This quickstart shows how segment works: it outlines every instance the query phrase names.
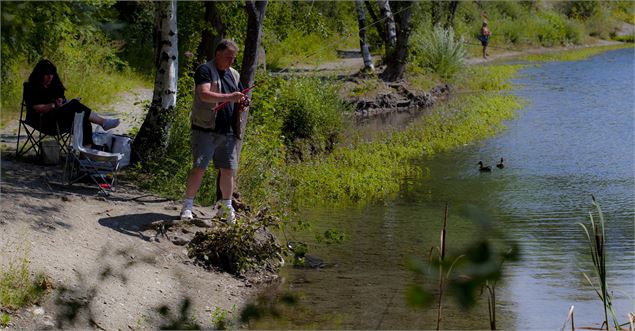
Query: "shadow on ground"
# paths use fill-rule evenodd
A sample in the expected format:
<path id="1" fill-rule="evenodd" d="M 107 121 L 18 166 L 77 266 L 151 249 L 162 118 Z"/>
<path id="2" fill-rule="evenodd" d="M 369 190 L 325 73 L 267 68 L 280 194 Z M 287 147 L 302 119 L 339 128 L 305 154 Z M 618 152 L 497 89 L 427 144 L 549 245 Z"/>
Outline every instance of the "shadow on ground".
<path id="1" fill-rule="evenodd" d="M 103 218 L 97 221 L 101 225 L 107 227 L 124 234 L 137 237 L 145 241 L 150 241 L 150 237 L 144 234 L 143 231 L 147 230 L 152 222 L 164 220 L 175 220 L 179 218 L 175 216 L 159 213 L 140 213 L 142 214 L 125 215 Z"/>

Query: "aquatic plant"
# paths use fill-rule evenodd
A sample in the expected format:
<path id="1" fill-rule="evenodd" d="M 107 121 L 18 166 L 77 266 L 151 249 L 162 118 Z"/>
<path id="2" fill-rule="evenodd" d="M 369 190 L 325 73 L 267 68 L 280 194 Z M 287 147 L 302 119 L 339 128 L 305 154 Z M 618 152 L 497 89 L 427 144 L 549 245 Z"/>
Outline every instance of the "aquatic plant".
<path id="1" fill-rule="evenodd" d="M 593 262 L 595 273 L 598 279 L 598 284 L 594 283 L 588 275 L 583 272 L 583 275 L 594 289 L 600 299 L 603 303 L 604 315 L 604 320 L 603 325 L 606 324 L 608 330 L 609 321 L 608 316 L 610 312 L 615 329 L 620 331 L 620 325 L 618 321 L 612 305 L 612 297 L 608 287 L 606 263 L 607 265 L 606 252 L 605 220 L 600 205 L 592 195 L 592 204 L 595 208 L 598 216 L 598 221 L 595 220 L 592 212 L 589 212 L 590 228 L 584 224 L 578 223 L 583 229 L 589 245 L 589 252 Z"/>

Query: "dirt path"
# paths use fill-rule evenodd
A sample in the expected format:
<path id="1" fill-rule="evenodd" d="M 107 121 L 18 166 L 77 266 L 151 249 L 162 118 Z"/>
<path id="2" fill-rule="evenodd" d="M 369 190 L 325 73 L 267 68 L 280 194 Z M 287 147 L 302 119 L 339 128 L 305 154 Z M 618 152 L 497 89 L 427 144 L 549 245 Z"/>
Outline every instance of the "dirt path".
<path id="1" fill-rule="evenodd" d="M 68 319 L 64 317 L 64 309 L 78 302 L 80 311 L 73 327 L 84 328 L 102 328 L 107 330 L 148 328 L 155 329 L 165 322 L 155 309 L 166 304 L 176 316 L 182 301 L 189 298 L 191 306 L 187 319 L 194 319 L 204 328 L 213 328 L 211 315 L 214 310 L 238 311 L 256 291 L 249 283 L 225 273 L 207 271 L 191 264 L 184 246 L 177 246 L 164 237 L 158 237 L 159 242 L 153 241 L 156 230 L 145 230 L 146 225 L 154 221 L 176 219 L 180 203 L 154 197 L 122 182 L 114 196 L 107 199 L 100 196 L 94 186 L 76 185 L 69 187 L 59 185 L 62 172 L 61 166 L 41 166 L 22 160 L 16 161 L 4 154 L 1 161 L 0 214 L 0 269 L 5 270 L 10 263 L 18 263 L 24 256 L 30 261 L 29 270 L 33 273 L 42 272 L 49 276 L 55 289 L 38 305 L 21 310 L 12 316 L 10 327 L 16 329 L 31 329 L 69 327 Z M 140 126 L 145 116 L 142 105 L 150 99 L 152 91 L 147 88 L 121 94 L 114 105 L 97 110 L 104 115 L 122 117 L 122 124 L 113 132 L 126 133 L 132 128 Z M 14 149 L 17 124 L 2 128 L 2 141 Z M 68 287 L 67 293 L 60 297 L 57 291 Z M 205 209 L 194 210 L 196 214 L 205 214 Z M 57 304 L 60 299 L 65 303 Z"/>
<path id="2" fill-rule="evenodd" d="M 2 169 L 0 232 L 0 265 L 6 266 L 26 255 L 30 262 L 30 271 L 48 274 L 56 290 L 66 286 L 70 291 L 61 298 L 67 301 L 76 300 L 84 305 L 74 326 L 82 328 L 92 327 L 87 314 L 92 312 L 93 326 L 110 330 L 120 329 L 157 328 L 161 321 L 155 309 L 166 304 L 175 313 L 185 298 L 190 300 L 192 309 L 190 313 L 203 327 L 210 328 L 212 310 L 217 309 L 231 311 L 242 306 L 255 289 L 248 283 L 225 273 L 209 272 L 191 264 L 184 247 L 175 245 L 166 238 L 158 236 L 159 242 L 153 241 L 156 230 L 145 230 L 145 226 L 154 221 L 177 219 L 179 204 L 152 196 L 125 185 L 111 198 L 107 199 L 97 195 L 94 187 L 78 185 L 69 188 L 57 185 L 61 171 L 58 166 L 48 167 L 3 160 Z M 62 312 L 67 305 L 54 303 L 58 296 L 54 290 L 40 306 L 30 307 L 12 318 L 12 327 L 18 329 L 31 329 L 58 326 L 58 321 L 65 321 Z"/>

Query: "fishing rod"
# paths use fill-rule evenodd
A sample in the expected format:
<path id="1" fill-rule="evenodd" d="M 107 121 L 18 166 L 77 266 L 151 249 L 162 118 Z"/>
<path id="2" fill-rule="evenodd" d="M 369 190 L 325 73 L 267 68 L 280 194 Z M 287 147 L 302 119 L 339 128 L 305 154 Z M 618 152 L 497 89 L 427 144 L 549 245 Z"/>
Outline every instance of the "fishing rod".
<path id="1" fill-rule="evenodd" d="M 217 112 L 231 102 L 229 101 L 225 101 L 218 105 L 212 110 L 215 112 Z M 245 94 L 249 92 L 254 88 L 255 88 L 257 84 L 255 82 L 251 87 L 243 89 L 241 92 L 241 93 Z"/>

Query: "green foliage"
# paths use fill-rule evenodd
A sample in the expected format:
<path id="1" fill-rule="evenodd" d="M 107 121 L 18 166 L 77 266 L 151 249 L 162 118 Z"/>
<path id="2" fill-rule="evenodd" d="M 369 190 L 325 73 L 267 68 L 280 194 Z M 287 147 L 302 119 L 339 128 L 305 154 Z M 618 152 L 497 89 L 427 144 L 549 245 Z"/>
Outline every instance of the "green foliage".
<path id="1" fill-rule="evenodd" d="M 35 63 L 43 57 L 47 57 L 57 65 L 62 81 L 68 89 L 66 93 L 67 97 L 82 97 L 82 102 L 92 107 L 110 103 L 118 92 L 143 84 L 143 80 L 128 69 L 127 64 L 118 57 L 121 43 L 109 40 L 99 27 L 102 22 L 112 19 L 113 15 L 111 0 L 101 2 L 5 2 L 2 6 L 2 108 L 5 113 L 14 114 L 19 111 L 23 81 L 27 79 Z"/>
<path id="2" fill-rule="evenodd" d="M 226 310 L 219 307 L 215 307 L 211 314 L 212 324 L 215 330 L 216 330 L 237 329 L 228 318 L 230 312 Z M 236 308 L 235 304 L 232 309 L 235 315 Z"/>
<path id="3" fill-rule="evenodd" d="M 276 70 L 295 65 L 315 65 L 336 59 L 336 50 L 343 48 L 357 48 L 359 44 L 357 37 L 357 24 L 354 13 L 354 2 L 331 2 L 275 1 L 268 4 L 267 13 L 267 18 L 264 23 L 264 35 L 263 46 L 266 52 L 266 60 L 269 68 Z"/>
<path id="4" fill-rule="evenodd" d="M 596 12 L 585 21 L 586 27 L 590 35 L 596 37 L 604 39 L 608 39 L 613 32 L 616 26 L 616 22 L 611 16 L 611 14 L 609 10 L 603 6 L 600 6 Z"/>
<path id="5" fill-rule="evenodd" d="M 262 225 L 254 222 L 238 220 L 237 224 L 220 226 L 205 232 L 197 232 L 194 237 L 188 245 L 188 256 L 206 266 L 217 268 L 236 275 L 240 275 L 251 271 L 276 270 L 280 267 L 282 249 L 273 236 L 265 230 Z"/>
<path id="6" fill-rule="evenodd" d="M 412 37 L 410 44 L 412 48 L 413 62 L 422 67 L 427 68 L 432 72 L 439 74 L 442 78 L 447 78 L 451 77 L 463 68 L 466 52 L 463 38 L 455 38 L 454 33 L 452 29 L 446 30 L 440 27 L 435 27 L 431 32 L 419 29 Z"/>
<path id="7" fill-rule="evenodd" d="M 520 106 L 515 97 L 497 94 L 488 95 L 470 95 L 440 106 L 404 130 L 383 135 L 370 142 L 358 141 L 350 147 L 343 147 L 336 149 L 330 154 L 322 158 L 299 164 L 290 165 L 288 170 L 294 185 L 293 200 L 313 203 L 317 201 L 339 204 L 380 199 L 396 192 L 399 188 L 399 181 L 394 179 L 406 176 L 423 176 L 419 166 L 412 162 L 423 155 L 445 150 L 491 136 L 502 129 L 502 121 L 511 118 L 515 109 Z"/>
<path id="8" fill-rule="evenodd" d="M 514 241 L 507 239 L 501 231 L 494 227 L 495 221 L 488 215 L 474 206 L 466 206 L 462 212 L 467 218 L 477 225 L 473 240 L 460 249 L 453 246 L 452 242 L 445 242 L 446 237 L 443 229 L 440 246 L 433 250 L 436 254 L 432 254 L 427 261 L 420 258 L 410 258 L 407 265 L 417 279 L 423 278 L 427 282 L 422 284 L 416 282 L 409 286 L 407 296 L 409 304 L 415 307 L 425 307 L 433 302 L 435 297 L 441 299 L 447 287 L 448 292 L 464 310 L 470 308 L 475 304 L 480 291 L 485 286 L 490 286 L 502 277 L 502 265 L 504 261 L 518 261 L 520 257 L 519 245 Z"/>
<path id="9" fill-rule="evenodd" d="M 11 320 L 11 316 L 3 312 L 3 313 L 0 314 L 0 326 L 3 327 L 8 327 Z"/>
<path id="10" fill-rule="evenodd" d="M 48 280 L 44 274 L 38 274 L 32 279 L 29 270 L 30 261 L 25 257 L 18 261 L 10 261 L 8 265 L 0 274 L 0 307 L 4 309 L 10 309 L 15 310 L 36 302 L 46 293 Z"/>
<path id="11" fill-rule="evenodd" d="M 326 151 L 332 150 L 338 138 L 339 133 L 343 126 L 342 114 L 349 109 L 338 96 L 338 86 L 315 78 L 298 78 L 288 80 L 287 84 L 281 91 L 277 107 L 281 108 L 282 122 L 281 133 L 284 137 L 286 145 L 290 147 L 294 155 L 301 159 L 309 155 L 314 155 Z"/>
<path id="12" fill-rule="evenodd" d="M 596 1 L 567 1 L 559 3 L 560 9 L 567 17 L 576 19 L 581 20 L 587 19 L 597 13 L 600 7 L 600 2 Z"/>
<path id="13" fill-rule="evenodd" d="M 451 82 L 456 89 L 466 91 L 502 91 L 511 89 L 512 87 L 510 80 L 524 65 L 489 65 L 487 66 L 471 66 L 467 68 L 453 79 Z"/>
<path id="14" fill-rule="evenodd" d="M 625 44 L 618 44 L 616 45 L 600 46 L 596 47 L 582 48 L 574 50 L 562 51 L 552 53 L 527 55 L 522 57 L 523 60 L 531 61 L 535 62 L 546 61 L 577 61 L 586 59 L 597 54 L 611 50 L 626 48 L 631 48 L 633 45 Z"/>

